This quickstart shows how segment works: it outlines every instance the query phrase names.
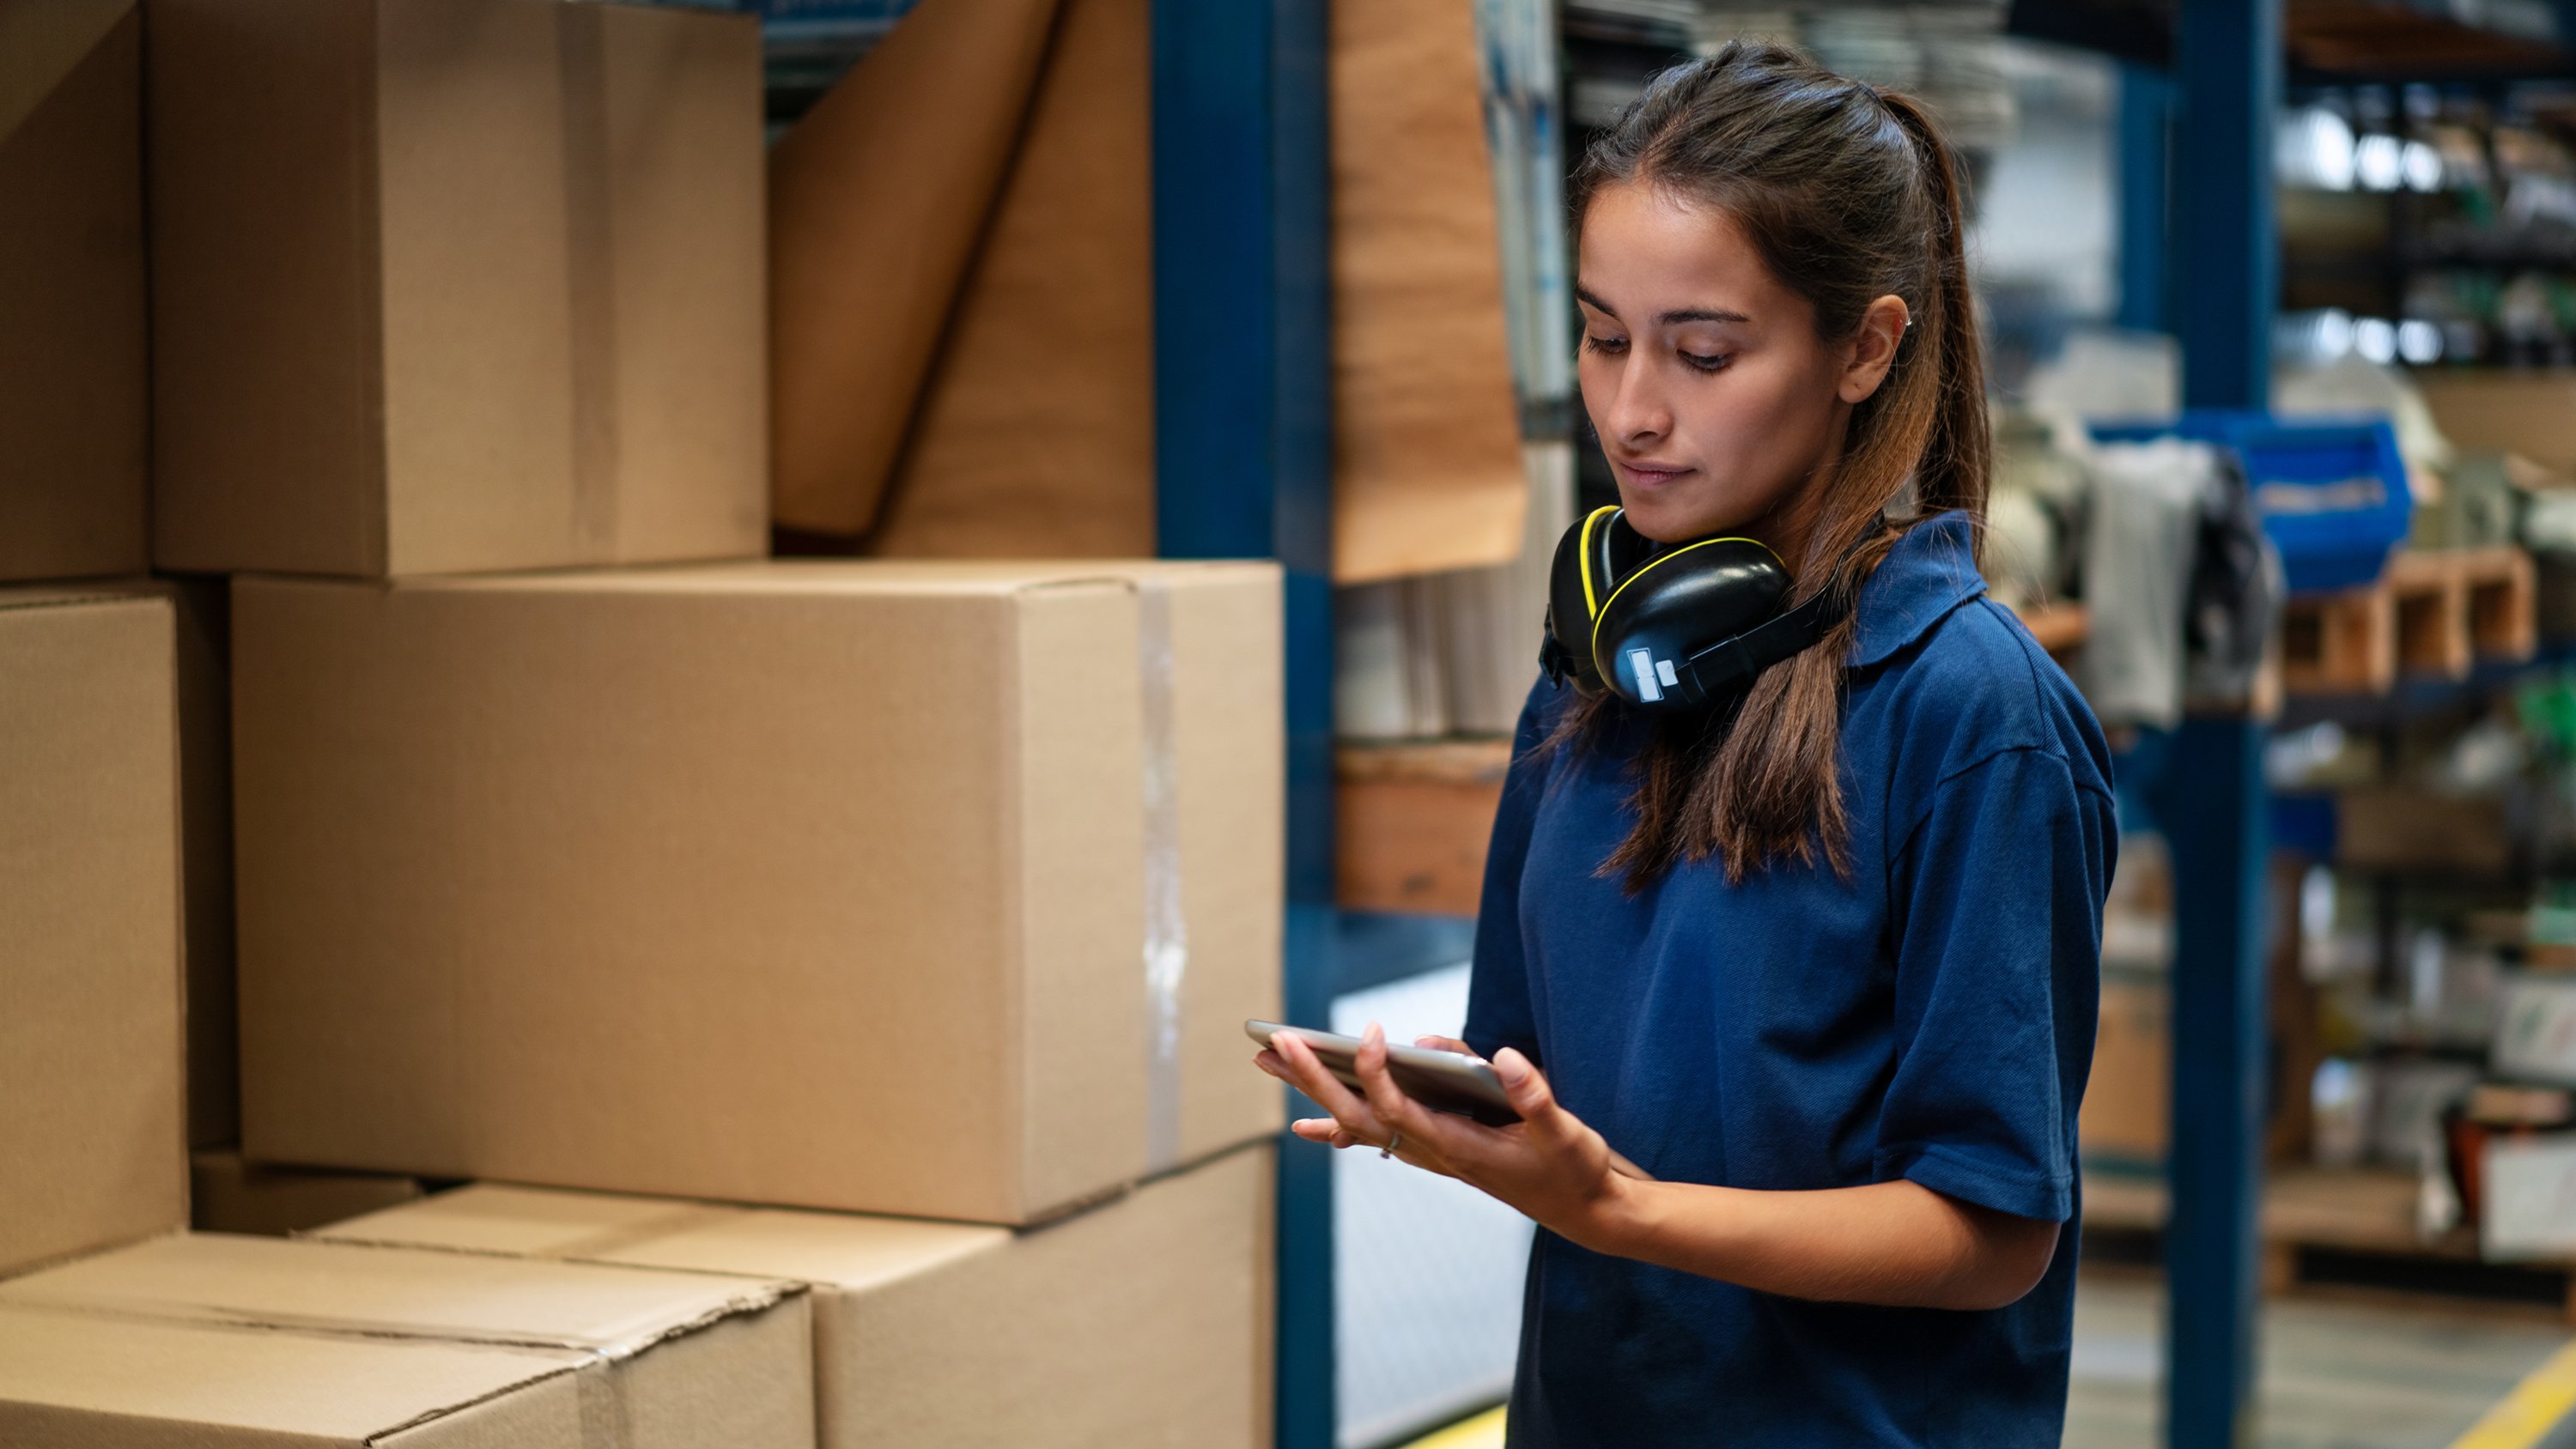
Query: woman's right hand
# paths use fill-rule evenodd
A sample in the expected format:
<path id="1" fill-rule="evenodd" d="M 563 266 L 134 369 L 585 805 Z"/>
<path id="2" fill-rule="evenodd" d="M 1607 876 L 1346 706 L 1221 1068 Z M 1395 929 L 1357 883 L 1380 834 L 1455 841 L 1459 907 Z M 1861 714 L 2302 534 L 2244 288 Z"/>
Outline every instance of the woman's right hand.
<path id="1" fill-rule="evenodd" d="M 1481 1062 L 1485 1059 L 1461 1039 L 1436 1035 L 1421 1035 L 1414 1038 L 1414 1045 L 1422 1048 L 1450 1052 L 1468 1056 Z M 1653 1177 L 1614 1149 L 1609 1152 L 1612 1171 L 1639 1181 L 1655 1181 Z"/>

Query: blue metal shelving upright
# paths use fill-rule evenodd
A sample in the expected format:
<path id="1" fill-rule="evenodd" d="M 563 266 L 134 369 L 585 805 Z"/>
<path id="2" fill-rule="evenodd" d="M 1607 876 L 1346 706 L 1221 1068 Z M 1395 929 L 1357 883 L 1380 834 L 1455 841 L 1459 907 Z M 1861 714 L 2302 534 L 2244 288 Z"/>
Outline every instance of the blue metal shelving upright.
<path id="1" fill-rule="evenodd" d="M 1288 779 L 1288 862 L 1284 1008 L 1290 1021 L 1329 1020 L 1334 910 L 1332 756 L 1331 473 L 1325 0 L 1154 0 L 1152 42 L 1158 551 L 1169 557 L 1272 557 L 1284 564 Z M 1335 1435 L 1332 1203 L 1329 1153 L 1284 1151 L 1278 1160 L 1276 1449 L 1331 1449 Z"/>

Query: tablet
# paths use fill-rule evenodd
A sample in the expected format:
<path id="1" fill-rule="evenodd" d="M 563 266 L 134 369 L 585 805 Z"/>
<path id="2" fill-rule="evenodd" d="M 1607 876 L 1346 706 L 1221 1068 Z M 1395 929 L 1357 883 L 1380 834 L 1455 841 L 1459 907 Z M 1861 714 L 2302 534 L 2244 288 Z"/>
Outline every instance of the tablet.
<path id="1" fill-rule="evenodd" d="M 1492 1067 L 1482 1060 L 1462 1053 L 1388 1043 L 1389 1076 L 1409 1096 L 1433 1109 L 1469 1117 L 1488 1126 L 1502 1126 L 1520 1121 Z M 1361 1041 L 1355 1037 L 1249 1019 L 1244 1026 L 1250 1038 L 1267 1047 L 1275 1034 L 1290 1033 L 1305 1043 L 1329 1072 L 1356 1091 L 1361 1089 L 1354 1062 Z"/>

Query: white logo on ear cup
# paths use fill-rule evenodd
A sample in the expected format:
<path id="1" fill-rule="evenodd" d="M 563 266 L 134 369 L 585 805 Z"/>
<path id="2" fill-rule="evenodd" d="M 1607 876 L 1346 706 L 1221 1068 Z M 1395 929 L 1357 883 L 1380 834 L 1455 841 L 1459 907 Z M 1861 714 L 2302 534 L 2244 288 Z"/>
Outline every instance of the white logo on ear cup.
<path id="1" fill-rule="evenodd" d="M 1670 666 L 1666 665 L 1659 671 L 1650 650 L 1641 648 L 1629 651 L 1627 655 L 1641 702 L 1655 702 L 1662 697 L 1662 690 L 1658 683 L 1658 675 L 1669 672 Z"/>

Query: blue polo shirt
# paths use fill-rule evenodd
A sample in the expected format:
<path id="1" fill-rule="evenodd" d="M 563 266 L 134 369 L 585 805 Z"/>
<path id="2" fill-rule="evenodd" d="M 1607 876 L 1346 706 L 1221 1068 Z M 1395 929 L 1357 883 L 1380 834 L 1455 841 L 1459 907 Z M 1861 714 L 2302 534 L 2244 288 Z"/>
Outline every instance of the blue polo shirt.
<path id="1" fill-rule="evenodd" d="M 2073 686 L 2007 610 L 1983 597 L 1965 514 L 1950 513 L 1908 530 L 1861 591 L 1840 746 L 1853 873 L 1777 862 L 1729 886 L 1716 862 L 1681 866 L 1637 897 L 1595 871 L 1632 825 L 1627 760 L 1640 737 L 1632 719 L 1601 749 L 1533 753 L 1567 696 L 1542 681 L 1525 711 L 1486 870 L 1466 1037 L 1483 1054 L 1512 1044 L 1542 1064 L 1561 1102 L 1658 1179 L 1766 1190 L 1825 1189 L 1907 1178 L 1955 1199 L 2058 1224 L 2076 1212 L 2076 1122 L 2095 1040 L 2101 913 L 2117 840 L 2107 749 L 2096 721 Z M 1812 1303 L 1587 1251 L 1541 1230 L 1533 1247 L 1508 1437 L 1515 1449 L 1666 1446 L 2056 1446 L 2063 1431 L 2076 1251 L 2069 1233 L 2037 1288 L 2005 1309 L 1967 1312 Z"/>

